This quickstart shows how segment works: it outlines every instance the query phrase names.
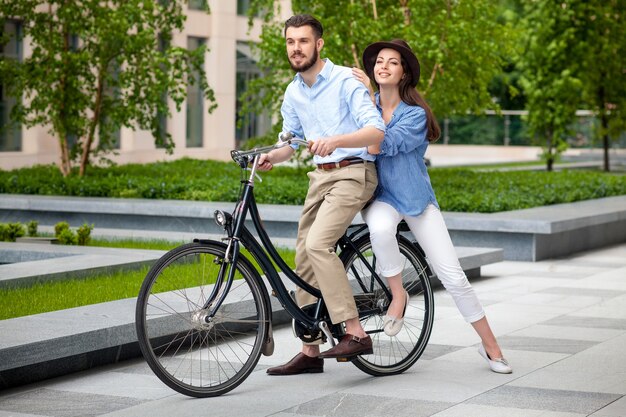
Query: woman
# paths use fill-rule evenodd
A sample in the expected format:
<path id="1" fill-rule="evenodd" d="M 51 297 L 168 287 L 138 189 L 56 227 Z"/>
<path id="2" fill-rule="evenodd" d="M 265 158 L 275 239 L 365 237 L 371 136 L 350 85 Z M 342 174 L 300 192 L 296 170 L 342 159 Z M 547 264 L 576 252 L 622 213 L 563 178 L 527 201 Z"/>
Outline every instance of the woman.
<path id="1" fill-rule="evenodd" d="M 407 43 L 401 39 L 388 42 L 376 42 L 366 48 L 363 55 L 364 72 L 358 69 L 353 69 L 354 76 L 369 87 L 371 78 L 379 91 L 373 97 L 386 125 L 385 139 L 379 149 L 369 148 L 369 152 L 378 154 L 376 162 L 379 182 L 374 201 L 362 214 L 370 230 L 372 247 L 377 257 L 381 274 L 387 278 L 393 297 L 384 320 L 384 332 L 392 337 L 401 330 L 408 296 L 402 285 L 400 255 L 395 235 L 398 223 L 404 219 L 418 242 L 425 252 L 437 276 L 451 295 L 464 318 L 470 323 L 481 338 L 479 352 L 489 365 L 492 371 L 499 373 L 512 373 L 511 367 L 503 357 L 499 346 L 486 318 L 484 310 L 460 265 L 433 191 L 423 158 L 429 142 L 437 141 L 441 131 L 431 110 L 416 88 L 420 75 L 420 66 L 418 60 Z"/>

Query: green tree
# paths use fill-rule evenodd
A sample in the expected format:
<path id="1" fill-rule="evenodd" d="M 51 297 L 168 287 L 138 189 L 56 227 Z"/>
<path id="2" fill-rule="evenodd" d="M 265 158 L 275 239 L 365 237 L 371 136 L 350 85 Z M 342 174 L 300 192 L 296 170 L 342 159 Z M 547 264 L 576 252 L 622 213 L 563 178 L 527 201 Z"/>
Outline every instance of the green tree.
<path id="1" fill-rule="evenodd" d="M 497 19 L 498 5 L 491 0 L 475 0 L 471 2 L 448 0 L 320 0 L 316 1 L 292 0 L 293 13 L 309 13 L 318 18 L 324 26 L 325 45 L 322 54 L 337 64 L 361 67 L 362 52 L 367 45 L 375 41 L 403 38 L 412 46 L 421 63 L 421 79 L 418 88 L 426 97 L 439 118 L 454 114 L 478 113 L 496 107 L 488 91 L 489 82 L 500 72 L 506 56 L 510 55 L 515 36 L 510 25 Z M 256 99 L 248 100 L 244 112 L 265 108 L 277 115 L 283 90 L 294 75 L 287 62 L 283 33 L 284 21 L 277 19 L 280 2 L 275 0 L 251 0 L 250 16 L 263 15 L 264 21 L 259 48 L 260 56 L 259 66 L 266 71 L 266 75 L 254 81 L 247 94 Z"/>
<path id="2" fill-rule="evenodd" d="M 553 165 L 559 154 L 567 148 L 566 136 L 575 117 L 576 111 L 581 102 L 581 81 L 577 76 L 580 70 L 580 64 L 584 49 L 579 39 L 582 24 L 577 15 L 577 10 L 585 0 L 565 0 L 558 2 L 550 0 L 535 0 L 524 3 L 524 16 L 522 24 L 524 31 L 524 49 L 518 59 L 523 75 L 520 81 L 526 96 L 526 107 L 529 112 L 527 120 L 530 132 L 543 142 L 544 154 L 548 171 L 552 171 Z"/>
<path id="3" fill-rule="evenodd" d="M 604 153 L 604 171 L 610 171 L 609 152 L 611 137 L 617 139 L 626 128 L 626 28 L 624 21 L 626 15 L 626 3 L 622 0 L 590 0 L 580 4 L 578 18 L 584 25 L 581 36 L 584 52 L 581 56 L 581 64 L 579 77 L 582 81 L 583 95 L 586 107 L 594 112 L 599 119 L 598 136 L 602 138 Z"/>
<path id="4" fill-rule="evenodd" d="M 79 2 L 63 0 L 0 0 L 0 19 L 13 18 L 21 20 L 24 38 L 28 38 L 32 53 L 22 63 L 0 58 L 0 82 L 11 96 L 21 98 L 11 111 L 11 118 L 25 126 L 46 125 L 59 144 L 61 156 L 60 169 L 64 176 L 69 175 L 74 164 L 79 161 L 79 175 L 84 175 L 88 166 L 95 157 L 112 151 L 113 134 L 122 126 L 151 130 L 157 144 L 171 153 L 174 144 L 170 135 L 164 132 L 160 120 L 170 114 L 167 101 L 171 99 L 179 111 L 186 94 L 186 83 L 199 82 L 206 98 L 213 104 L 208 111 L 214 109 L 214 95 L 207 83 L 203 67 L 205 48 L 191 51 L 172 45 L 172 33 L 182 29 L 185 21 L 182 0 L 84 0 Z M 192 73 L 199 73 L 201 77 L 193 78 Z"/>

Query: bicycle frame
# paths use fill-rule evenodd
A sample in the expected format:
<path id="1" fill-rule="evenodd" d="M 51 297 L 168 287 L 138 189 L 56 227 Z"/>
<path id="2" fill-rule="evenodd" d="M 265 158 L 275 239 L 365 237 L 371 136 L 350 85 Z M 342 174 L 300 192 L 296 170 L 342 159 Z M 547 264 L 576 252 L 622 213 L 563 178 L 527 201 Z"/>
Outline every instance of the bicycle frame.
<path id="1" fill-rule="evenodd" d="M 232 215 L 219 211 L 215 212 L 217 218 L 224 219 L 217 223 L 223 226 L 228 236 L 224 240 L 228 241 L 225 257 L 225 261 L 235 264 L 240 256 L 241 245 L 248 250 L 259 265 L 267 278 L 277 298 L 283 307 L 296 321 L 309 330 L 316 331 L 323 328 L 324 323 L 320 318 L 321 312 L 324 307 L 322 295 L 320 291 L 306 282 L 293 271 L 280 256 L 263 226 L 254 195 L 254 182 L 258 165 L 258 157 L 253 157 L 250 175 L 247 180 L 242 180 L 243 188 Z M 272 260 L 290 281 L 318 299 L 313 316 L 306 314 L 297 304 L 283 283 Z M 366 227 L 362 226 L 349 235 L 344 234 L 337 244 L 343 251 L 347 248 L 354 250 L 365 264 L 387 294 L 390 299 L 391 294 L 373 268 L 356 249 L 351 238 L 360 235 Z M 233 159 L 245 168 L 248 162 L 248 157 L 267 150 L 275 149 L 277 145 L 242 152 L 233 151 Z M 226 265 L 222 264 L 214 290 L 217 294 L 223 282 L 229 287 L 233 281 L 235 268 L 230 268 L 228 277 L 224 277 Z M 249 214 L 260 241 L 256 239 L 244 223 Z M 214 304 L 208 317 L 212 316 L 222 303 L 222 298 Z M 358 280 L 363 290 L 367 291 L 363 282 Z M 209 301 L 205 307 L 213 303 Z M 212 300 L 213 296 L 207 299 Z M 277 146 L 287 146 L 283 144 Z"/>

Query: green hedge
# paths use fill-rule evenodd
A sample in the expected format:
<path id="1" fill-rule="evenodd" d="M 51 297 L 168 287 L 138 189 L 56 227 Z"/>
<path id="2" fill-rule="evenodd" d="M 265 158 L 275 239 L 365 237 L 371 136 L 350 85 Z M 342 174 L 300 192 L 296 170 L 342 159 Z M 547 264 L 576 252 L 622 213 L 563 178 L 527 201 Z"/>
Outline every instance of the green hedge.
<path id="1" fill-rule="evenodd" d="M 0 171 L 0 193 L 105 197 L 167 199 L 211 201 L 236 201 L 242 176 L 241 169 L 232 162 L 205 161 L 185 158 L 176 161 L 147 164 L 132 164 L 103 168 L 91 168 L 86 177 L 71 176 L 64 179 L 55 166 L 39 166 L 8 171 Z M 569 171 L 551 172 L 533 171 L 489 172 L 464 169 L 433 168 L 429 171 L 441 208 L 446 211 L 491 212 L 510 210 L 626 194 L 626 175 L 606 173 L 596 171 Z M 302 204 L 308 188 L 307 169 L 280 166 L 267 173 L 260 173 L 263 181 L 255 184 L 257 202 L 265 204 Z"/>

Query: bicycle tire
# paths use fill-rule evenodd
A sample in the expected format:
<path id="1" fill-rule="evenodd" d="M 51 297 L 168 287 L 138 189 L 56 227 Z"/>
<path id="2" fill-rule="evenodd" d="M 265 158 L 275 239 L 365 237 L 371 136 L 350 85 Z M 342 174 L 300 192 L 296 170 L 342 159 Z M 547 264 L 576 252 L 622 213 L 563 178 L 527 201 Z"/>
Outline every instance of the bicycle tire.
<path id="1" fill-rule="evenodd" d="M 378 282 L 374 280 L 371 271 L 358 256 L 356 252 L 350 250 L 342 254 L 342 259 L 355 294 L 361 323 L 372 339 L 374 354 L 357 356 L 352 362 L 359 369 L 373 376 L 381 376 L 398 374 L 407 370 L 419 359 L 427 345 L 432 329 L 434 317 L 434 297 L 429 275 L 428 265 L 424 257 L 416 247 L 406 238 L 399 236 L 398 241 L 401 255 L 405 258 L 402 276 L 404 289 L 409 292 L 410 298 L 406 308 L 402 330 L 395 336 L 387 336 L 382 329 L 383 318 L 390 301 Z M 375 269 L 375 257 L 371 249 L 369 233 L 359 238 L 355 243 L 356 250 L 362 254 L 370 265 Z"/>
<path id="2" fill-rule="evenodd" d="M 146 276 L 140 290 L 136 307 L 136 328 L 139 345 L 146 361 L 158 378 L 168 386 L 180 393 L 194 397 L 210 397 L 222 395 L 240 385 L 254 369 L 262 352 L 262 348 L 267 336 L 270 315 L 265 289 L 257 272 L 246 258 L 239 256 L 236 266 L 235 277 L 231 287 L 214 285 L 221 265 L 224 261 L 225 247 L 221 242 L 197 243 L 183 245 L 168 252 L 155 263 Z M 207 309 L 201 309 L 209 299 L 213 304 L 225 293 L 225 299 L 209 322 L 204 319 Z M 227 264 L 224 268 L 232 268 L 233 264 Z"/>

